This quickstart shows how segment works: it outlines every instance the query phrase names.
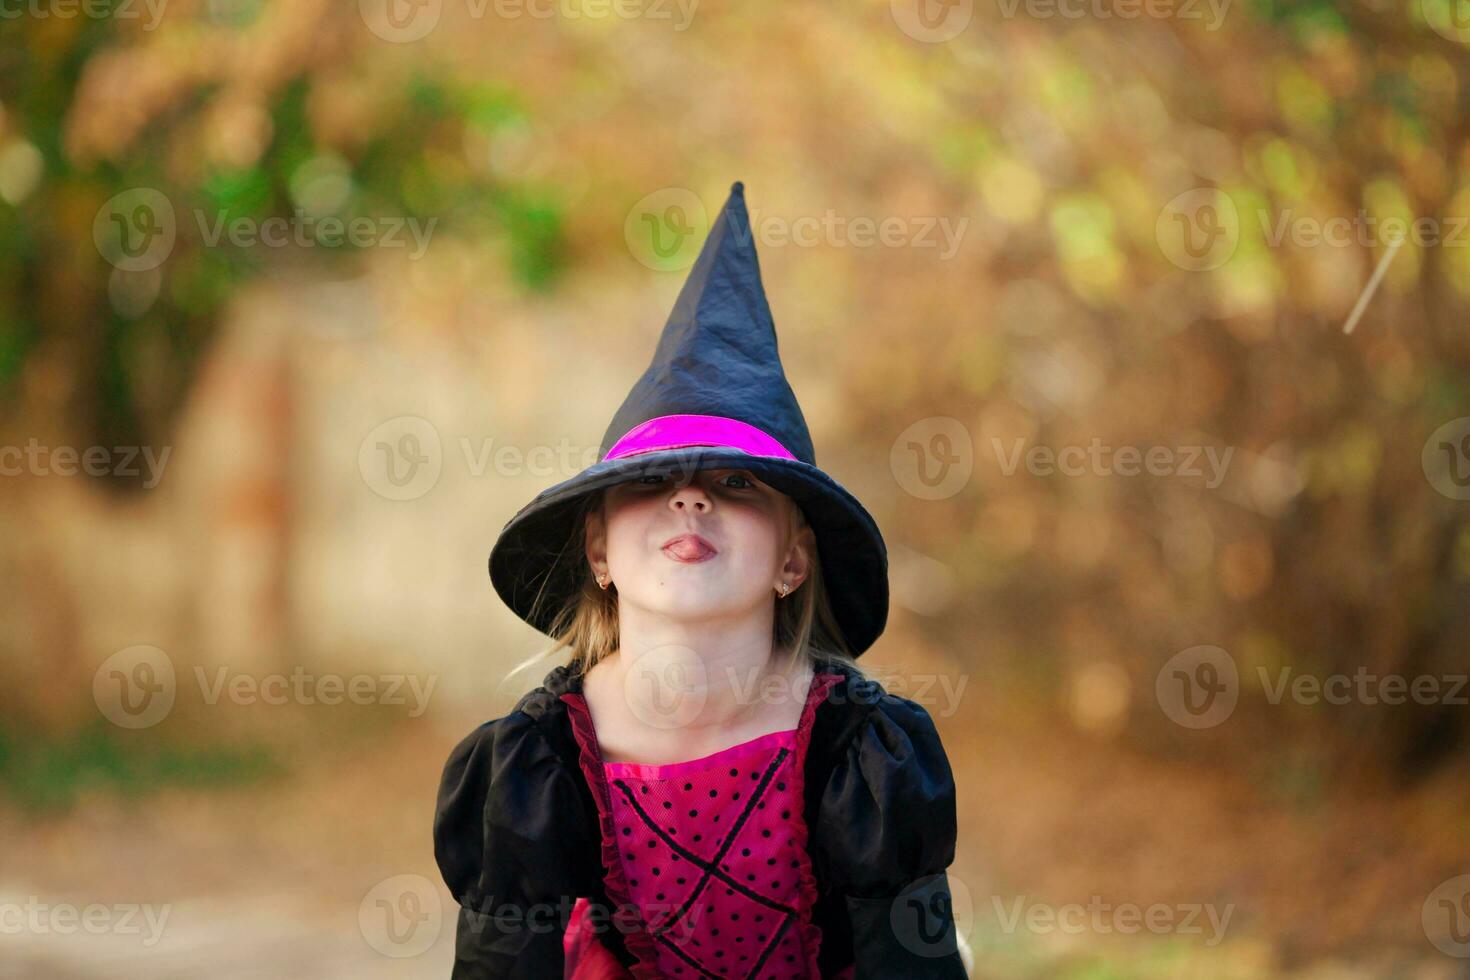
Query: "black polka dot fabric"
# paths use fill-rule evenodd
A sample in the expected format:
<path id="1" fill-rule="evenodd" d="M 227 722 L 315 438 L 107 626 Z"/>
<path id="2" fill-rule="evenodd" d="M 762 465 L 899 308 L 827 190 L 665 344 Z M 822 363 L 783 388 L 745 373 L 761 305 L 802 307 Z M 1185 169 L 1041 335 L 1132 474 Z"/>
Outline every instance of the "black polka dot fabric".
<path id="1" fill-rule="evenodd" d="M 609 899 L 637 905 L 650 943 L 629 942 L 630 949 L 655 956 L 658 974 L 670 978 L 745 978 L 755 980 L 815 980 L 820 931 L 809 919 L 817 888 L 806 849 L 801 772 L 813 705 L 838 678 L 818 675 L 799 729 L 770 733 L 697 760 L 663 765 L 610 762 L 601 764 L 621 875 L 608 874 Z"/>

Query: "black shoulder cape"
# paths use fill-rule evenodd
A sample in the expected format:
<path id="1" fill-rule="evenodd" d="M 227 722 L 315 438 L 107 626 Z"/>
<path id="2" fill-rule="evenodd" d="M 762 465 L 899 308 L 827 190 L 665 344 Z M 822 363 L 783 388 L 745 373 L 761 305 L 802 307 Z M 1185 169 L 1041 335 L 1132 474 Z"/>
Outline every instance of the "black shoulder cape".
<path id="1" fill-rule="evenodd" d="M 822 929 L 819 965 L 825 978 L 855 963 L 854 979 L 907 978 L 962 980 L 966 976 L 956 945 L 946 868 L 953 862 L 956 834 L 955 788 L 948 760 L 932 720 L 921 705 L 894 695 L 839 661 L 823 661 L 816 670 L 844 675 L 816 708 L 805 763 L 805 818 L 809 830 L 808 849 L 820 888 L 811 921 Z M 563 693 L 580 693 L 582 676 L 560 665 L 507 716 L 480 725 L 453 749 L 442 774 L 433 829 L 436 859 L 448 888 L 459 904 L 453 980 L 557 980 L 564 972 L 563 936 L 577 897 L 588 897 L 600 941 L 629 969 L 636 963 L 611 912 L 604 882 L 597 808 L 582 771 Z"/>

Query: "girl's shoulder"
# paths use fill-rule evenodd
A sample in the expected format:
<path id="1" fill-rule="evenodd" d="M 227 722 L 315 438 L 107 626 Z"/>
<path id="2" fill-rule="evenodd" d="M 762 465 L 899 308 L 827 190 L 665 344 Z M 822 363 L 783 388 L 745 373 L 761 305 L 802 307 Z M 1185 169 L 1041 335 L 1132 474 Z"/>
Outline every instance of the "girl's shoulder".
<path id="1" fill-rule="evenodd" d="M 506 778 L 514 770 L 523 778 L 538 774 L 542 780 L 559 778 L 558 769 L 577 769 L 577 749 L 566 723 L 566 703 L 560 699 L 563 693 L 580 691 L 580 681 L 567 666 L 559 666 L 550 672 L 540 686 L 524 694 L 506 715 L 482 723 L 462 738 L 449 754 L 443 782 L 448 783 L 452 777 L 478 777 L 476 781 L 483 790 L 496 778 Z"/>
<path id="2" fill-rule="evenodd" d="M 594 805 L 585 782 L 576 774 L 575 747 L 559 722 L 561 712 L 554 694 L 543 685 L 524 696 L 507 715 L 481 723 L 452 748 L 440 776 L 433 831 L 436 858 L 445 881 L 461 906 L 468 907 L 496 897 L 551 901 L 585 886 L 586 868 L 596 866 Z"/>
<path id="3" fill-rule="evenodd" d="M 841 676 L 819 706 L 812 736 L 813 753 L 825 752 L 853 763 L 858 762 L 864 742 L 892 746 L 897 754 L 886 761 L 931 769 L 948 779 L 949 770 L 938 732 L 930 715 L 922 704 L 887 691 L 879 680 L 864 674 L 842 661 L 820 661 L 818 673 L 835 673 Z M 809 768 L 822 766 L 821 759 L 809 760 Z"/>
<path id="4" fill-rule="evenodd" d="M 560 665 L 551 670 L 540 685 L 522 695 L 507 715 L 481 723 L 458 743 L 451 753 L 450 766 L 459 758 L 467 758 L 484 746 L 500 745 L 502 755 L 514 755 L 525 763 L 561 760 L 576 768 L 577 747 L 572 740 L 567 722 L 567 706 L 560 696 L 567 693 L 582 693 L 582 678 L 567 665 Z"/>
<path id="5" fill-rule="evenodd" d="M 829 726 L 823 738 L 816 730 L 807 763 L 807 812 L 811 825 L 812 854 L 819 878 L 846 896 L 850 906 L 871 902 L 876 930 L 891 903 L 914 889 L 927 892 L 943 886 L 942 873 L 954 861 L 957 833 L 956 787 L 948 757 L 933 719 L 922 703 L 888 692 L 877 679 L 857 676 L 842 664 L 835 665 L 845 679 L 831 691 L 829 713 L 816 724 Z"/>

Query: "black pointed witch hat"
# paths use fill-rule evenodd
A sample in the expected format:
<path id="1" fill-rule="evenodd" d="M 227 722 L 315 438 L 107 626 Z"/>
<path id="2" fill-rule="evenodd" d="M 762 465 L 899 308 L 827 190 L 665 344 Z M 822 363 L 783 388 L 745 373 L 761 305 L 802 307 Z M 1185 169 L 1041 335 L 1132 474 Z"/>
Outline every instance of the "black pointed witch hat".
<path id="1" fill-rule="evenodd" d="M 818 467 L 804 416 L 782 369 L 772 316 L 763 289 L 741 182 L 736 182 L 704 245 L 664 329 L 651 362 L 613 418 L 601 444 L 599 462 L 541 493 L 506 524 L 491 552 L 488 570 L 497 593 L 518 616 L 543 632 L 592 575 L 584 554 L 572 553 L 580 505 L 590 493 L 654 473 L 686 476 L 702 469 L 740 468 L 793 499 L 813 529 L 831 606 L 850 654 L 861 655 L 883 631 L 888 614 L 887 550 L 875 522 L 858 500 Z"/>

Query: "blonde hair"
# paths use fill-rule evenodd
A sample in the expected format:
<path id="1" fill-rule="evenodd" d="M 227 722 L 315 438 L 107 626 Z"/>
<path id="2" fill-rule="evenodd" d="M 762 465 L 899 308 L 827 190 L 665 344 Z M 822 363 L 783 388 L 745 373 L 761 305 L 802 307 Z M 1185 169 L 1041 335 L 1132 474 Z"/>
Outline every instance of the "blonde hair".
<path id="1" fill-rule="evenodd" d="M 586 673 L 590 668 L 619 649 L 619 626 L 616 584 L 604 590 L 597 583 L 585 556 L 585 530 L 587 515 L 602 508 L 604 490 L 589 493 L 575 510 L 570 536 L 558 556 L 558 562 L 579 565 L 576 575 L 580 587 L 556 612 L 547 630 L 553 642 L 509 670 L 506 680 L 564 649 L 571 650 L 568 665 L 574 673 Z M 772 640 L 774 650 L 788 650 L 788 659 L 777 668 L 790 672 L 803 657 L 814 666 L 818 660 L 839 661 L 863 676 L 843 639 L 826 592 L 818 554 L 809 555 L 809 574 L 795 591 L 777 601 Z M 801 508 L 789 499 L 787 542 L 808 525 Z M 544 592 L 537 599 L 530 618 L 539 621 L 547 603 L 554 600 Z"/>

